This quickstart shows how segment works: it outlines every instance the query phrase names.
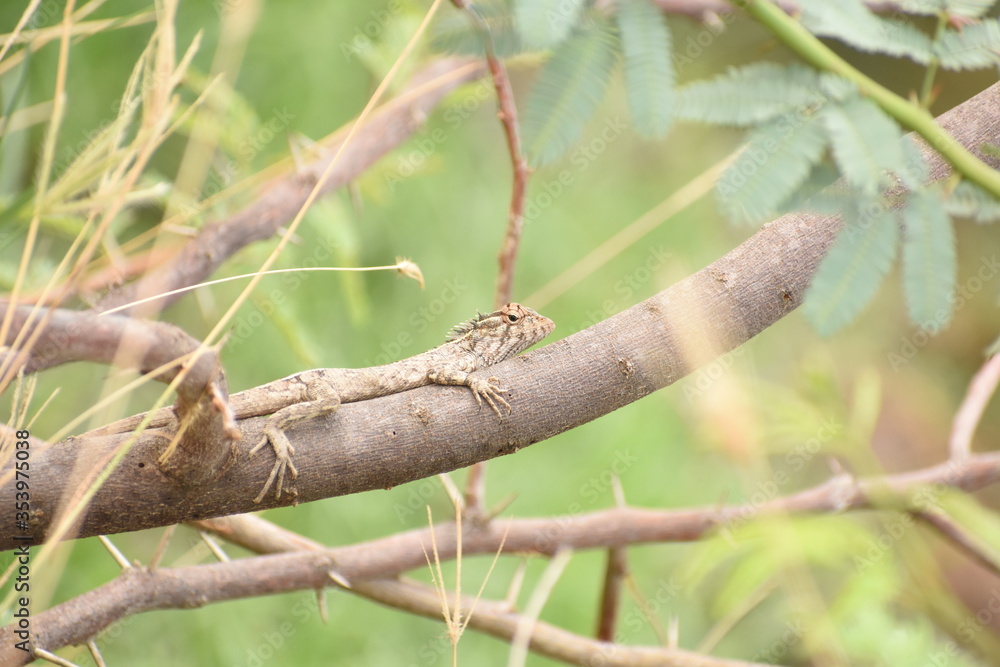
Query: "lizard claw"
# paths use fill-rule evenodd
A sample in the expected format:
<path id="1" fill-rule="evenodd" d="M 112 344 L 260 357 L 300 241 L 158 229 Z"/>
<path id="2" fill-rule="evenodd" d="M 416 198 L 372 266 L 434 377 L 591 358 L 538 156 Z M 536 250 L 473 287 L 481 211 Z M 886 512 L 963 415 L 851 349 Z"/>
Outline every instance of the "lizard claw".
<path id="1" fill-rule="evenodd" d="M 264 428 L 264 433 L 256 446 L 250 451 L 249 456 L 253 457 L 257 451 L 269 442 L 275 454 L 276 459 L 269 476 L 262 490 L 253 502 L 259 504 L 264 498 L 276 480 L 275 497 L 279 499 L 283 490 L 292 491 L 285 486 L 285 475 L 287 471 L 292 479 L 298 477 L 298 472 L 292 460 L 295 450 L 281 428 L 269 424 Z"/>
<path id="2" fill-rule="evenodd" d="M 491 377 L 487 380 L 483 380 L 479 378 L 471 379 L 469 386 L 481 410 L 484 399 L 502 421 L 504 415 L 499 408 L 498 403 L 507 408 L 507 415 L 511 414 L 512 408 L 502 395 L 509 391 L 499 386 L 499 380 L 495 377 Z"/>

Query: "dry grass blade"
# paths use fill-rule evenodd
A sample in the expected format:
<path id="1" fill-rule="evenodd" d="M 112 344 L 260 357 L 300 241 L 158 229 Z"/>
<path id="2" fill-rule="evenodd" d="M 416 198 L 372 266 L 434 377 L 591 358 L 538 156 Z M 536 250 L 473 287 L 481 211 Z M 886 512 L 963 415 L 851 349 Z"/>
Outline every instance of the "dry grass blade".
<path id="1" fill-rule="evenodd" d="M 525 303 L 530 303 L 536 309 L 542 308 L 585 278 L 651 231 L 713 190 L 719 177 L 740 152 L 735 151 L 707 169 L 641 217 L 624 227 L 614 235 L 525 299 Z"/>
<path id="2" fill-rule="evenodd" d="M 526 661 L 534 626 L 538 622 L 542 609 L 549 598 L 553 589 L 573 554 L 573 549 L 560 548 L 551 560 L 531 596 L 524 612 L 519 620 L 517 629 L 511 643 L 511 647 L 508 662 L 508 667 L 523 667 Z"/>

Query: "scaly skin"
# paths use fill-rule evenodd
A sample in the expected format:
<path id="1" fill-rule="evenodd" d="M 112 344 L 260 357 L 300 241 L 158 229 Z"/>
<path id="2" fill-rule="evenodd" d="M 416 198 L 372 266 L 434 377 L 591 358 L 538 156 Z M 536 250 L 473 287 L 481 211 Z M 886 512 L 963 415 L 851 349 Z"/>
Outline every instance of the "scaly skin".
<path id="1" fill-rule="evenodd" d="M 444 344 L 418 355 L 386 365 L 359 369 L 320 369 L 301 372 L 231 396 L 228 404 L 237 420 L 273 414 L 265 427 L 263 435 L 251 452 L 251 456 L 269 443 L 276 454 L 276 461 L 262 491 L 255 500 L 258 504 L 277 481 L 275 493 L 278 498 L 285 487 L 286 471 L 294 479 L 298 473 L 292 461 L 294 450 L 284 430 L 302 421 L 336 412 L 340 404 L 359 401 L 401 392 L 428 384 L 461 385 L 469 387 L 481 408 L 484 400 L 502 420 L 501 406 L 512 411 L 496 378 L 483 379 L 471 377 L 471 373 L 501 362 L 527 349 L 547 336 L 556 326 L 551 320 L 518 303 L 509 303 L 496 312 L 479 316 L 455 327 Z M 92 431 L 89 435 L 105 435 L 133 431 L 146 415 L 137 415 Z M 176 432 L 178 425 L 173 409 L 165 408 L 156 412 L 148 424 L 148 428 L 164 428 Z"/>
<path id="2" fill-rule="evenodd" d="M 479 316 L 455 327 L 444 344 L 418 355 L 386 365 L 360 369 L 324 369 L 305 371 L 231 397 L 231 404 L 238 418 L 273 414 L 264 429 L 264 434 L 251 452 L 251 456 L 270 442 L 277 460 L 256 502 L 260 503 L 277 479 L 276 498 L 284 491 L 286 470 L 293 479 L 299 474 L 292 461 L 294 450 L 285 433 L 287 428 L 297 423 L 335 412 L 342 403 L 354 402 L 397 393 L 429 384 L 462 385 L 469 387 L 481 408 L 484 400 L 502 420 L 501 404 L 510 414 L 511 408 L 502 395 L 506 390 L 500 387 L 496 378 L 482 379 L 469 374 L 503 361 L 527 349 L 547 336 L 556 326 L 551 320 L 518 303 L 509 303 L 496 312 Z"/>

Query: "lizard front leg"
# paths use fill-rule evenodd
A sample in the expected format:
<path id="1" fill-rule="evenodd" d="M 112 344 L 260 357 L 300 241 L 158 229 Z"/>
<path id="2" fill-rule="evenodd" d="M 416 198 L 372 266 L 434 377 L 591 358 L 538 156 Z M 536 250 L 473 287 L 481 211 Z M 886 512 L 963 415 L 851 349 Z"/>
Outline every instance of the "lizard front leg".
<path id="1" fill-rule="evenodd" d="M 508 391 L 500 386 L 497 378 L 491 377 L 486 380 L 473 376 L 467 372 L 455 370 L 444 371 L 440 370 L 431 370 L 428 374 L 428 378 L 432 383 L 444 385 L 463 385 L 469 387 L 481 409 L 484 399 L 502 421 L 503 415 L 497 403 L 506 407 L 508 415 L 512 412 L 512 408 L 502 395 Z"/>
<path id="2" fill-rule="evenodd" d="M 269 418 L 259 442 L 250 452 L 251 457 L 269 442 L 275 454 L 276 460 L 268 478 L 260 494 L 254 499 L 254 503 L 260 503 L 276 480 L 275 498 L 280 498 L 283 489 L 292 491 L 285 486 L 285 475 L 287 471 L 292 479 L 298 477 L 298 472 L 292 460 L 295 451 L 285 432 L 287 428 L 299 422 L 331 414 L 340 407 L 340 397 L 334 388 L 325 379 L 300 377 L 305 386 L 306 400 L 280 409 Z"/>

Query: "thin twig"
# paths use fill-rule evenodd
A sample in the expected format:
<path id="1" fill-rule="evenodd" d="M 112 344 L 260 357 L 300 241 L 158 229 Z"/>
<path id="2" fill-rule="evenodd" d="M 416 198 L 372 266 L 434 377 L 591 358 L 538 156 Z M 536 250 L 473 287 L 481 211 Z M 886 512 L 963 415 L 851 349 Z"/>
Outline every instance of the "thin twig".
<path id="1" fill-rule="evenodd" d="M 176 530 L 177 526 L 176 524 L 166 528 L 162 535 L 147 566 L 151 570 L 158 567 Z"/>
<path id="2" fill-rule="evenodd" d="M 221 562 L 230 562 L 230 558 L 215 539 L 208 533 L 204 531 L 199 531 L 199 536 L 217 559 Z"/>
<path id="3" fill-rule="evenodd" d="M 487 462 L 476 462 L 468 468 L 464 496 L 464 502 L 468 515 L 475 521 L 489 520 L 490 516 L 486 509 L 485 499 Z"/>
<path id="4" fill-rule="evenodd" d="M 42 659 L 50 663 L 63 667 L 81 667 L 76 663 L 72 662 L 43 649 L 35 648 L 33 651 L 34 657 Z"/>
<path id="5" fill-rule="evenodd" d="M 929 525 L 987 569 L 996 575 L 1000 575 L 1000 563 L 996 554 L 992 553 L 981 543 L 943 512 L 935 510 L 922 510 L 912 512 L 913 516 Z"/>
<path id="6" fill-rule="evenodd" d="M 498 257 L 499 265 L 495 302 L 497 308 L 509 302 L 512 296 L 514 272 L 523 224 L 525 197 L 530 171 L 522 149 L 518 126 L 518 116 L 510 79 L 502 60 L 497 57 L 491 31 L 487 22 L 467 0 L 452 0 L 456 7 L 467 12 L 483 37 L 486 59 L 496 91 L 499 108 L 498 116 L 502 124 L 513 166 L 513 182 L 507 229 Z"/>
<path id="7" fill-rule="evenodd" d="M 145 610 L 173 608 L 305 588 L 314 589 L 329 582 L 328 571 L 335 567 L 354 582 L 350 591 L 372 596 L 375 577 L 391 577 L 421 564 L 421 545 L 432 537 L 438 561 L 456 556 L 454 523 L 349 547 L 237 560 L 230 562 L 153 571 L 131 568 L 116 580 L 32 617 L 37 635 L 47 637 L 49 649 L 82 642 L 117 620 Z M 757 506 L 708 507 L 670 512 L 620 508 L 566 518 L 513 520 L 501 531 L 493 524 L 471 532 L 463 541 L 463 554 L 495 553 L 502 543 L 509 552 L 557 553 L 562 549 L 583 549 L 659 541 L 689 541 L 703 538 L 726 521 L 740 522 L 754 516 L 796 513 L 834 512 L 886 506 L 888 495 L 896 496 L 904 506 L 911 502 L 910 496 L 938 483 L 971 491 L 995 480 L 1000 461 L 996 454 L 982 454 L 917 471 L 854 481 L 846 486 L 836 478 L 813 488 Z M 469 626 L 493 633 L 513 632 L 519 619 L 505 606 L 492 617 L 489 605 L 481 602 Z M 247 537 L 245 545 L 298 549 L 313 543 L 292 534 L 273 535 L 261 530 Z M 531 646 L 540 650 L 540 634 L 563 637 L 578 654 L 593 658 L 591 645 L 565 631 L 536 624 L 531 637 Z M 199 525 L 231 539 L 239 533 L 233 527 L 237 521 L 253 522 L 256 517 L 230 517 L 224 520 L 201 521 Z M 0 629 L 0 663 L 11 653 L 13 627 Z M 603 651 L 620 651 L 634 659 L 633 649 L 602 644 Z M 436 612 L 441 613 L 440 599 L 430 592 Z M 686 655 L 704 658 L 702 664 L 722 664 L 696 654 Z M 397 598 L 401 589 L 395 588 L 384 595 Z M 697 664 L 665 661 L 661 654 L 659 664 Z M 387 584 L 405 587 L 403 581 Z M 147 593 L 156 590 L 155 600 Z M 610 661 L 605 664 L 631 664 Z"/>
<path id="8" fill-rule="evenodd" d="M 617 546 L 608 550 L 606 567 L 597 627 L 595 635 L 598 640 L 612 642 L 615 635 L 618 611 L 620 607 L 622 587 L 628 576 L 628 554 L 625 547 Z M 612 489 L 616 507 L 625 508 L 627 505 L 620 479 L 616 473 L 612 478 Z"/>
<path id="9" fill-rule="evenodd" d="M 628 573 L 628 565 L 627 552 L 624 547 L 611 547 L 607 553 L 607 560 L 597 628 L 595 635 L 598 640 L 609 642 L 613 641 L 616 629 L 617 616 L 620 605 L 622 585 Z"/>
<path id="10" fill-rule="evenodd" d="M 511 84 L 505 67 L 501 59 L 497 57 L 489 25 L 472 5 L 466 0 L 452 0 L 456 7 L 467 12 L 483 36 L 487 62 L 496 91 L 499 108 L 498 116 L 503 127 L 513 167 L 513 181 L 507 228 L 498 256 L 499 266 L 494 303 L 498 309 L 512 300 L 513 280 L 523 224 L 525 198 L 530 171 L 522 150 L 518 127 L 518 117 Z M 466 485 L 465 502 L 470 518 L 483 519 L 487 514 L 485 501 L 486 475 L 486 462 L 479 462 L 470 467 Z"/>
<path id="11" fill-rule="evenodd" d="M 951 458 L 965 457 L 970 454 L 973 435 L 986 407 L 996 390 L 1000 377 L 1000 355 L 992 355 L 983 365 L 970 382 L 966 395 L 955 416 L 949 440 L 949 450 Z"/>
<path id="12" fill-rule="evenodd" d="M 514 635 L 511 639 L 511 648 L 508 661 L 508 667 L 522 667 L 525 663 L 532 636 L 542 610 L 545 604 L 551 596 L 552 591 L 572 557 L 573 553 L 572 549 L 560 548 L 546 568 L 537 586 L 531 596 L 524 612 L 520 618 Z"/>
<path id="13" fill-rule="evenodd" d="M 98 646 L 94 640 L 88 640 L 86 645 L 96 666 L 99 667 L 106 667 L 106 662 L 103 657 Z"/>
<path id="14" fill-rule="evenodd" d="M 97 537 L 122 569 L 127 569 L 132 567 L 132 565 L 122 552 L 112 543 L 110 539 L 103 535 Z"/>

